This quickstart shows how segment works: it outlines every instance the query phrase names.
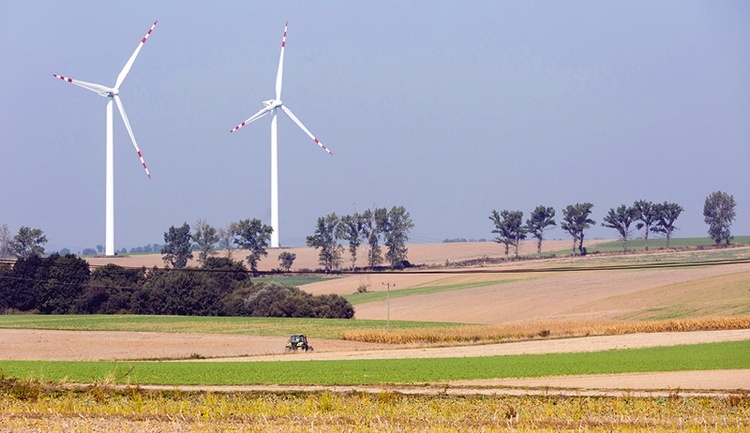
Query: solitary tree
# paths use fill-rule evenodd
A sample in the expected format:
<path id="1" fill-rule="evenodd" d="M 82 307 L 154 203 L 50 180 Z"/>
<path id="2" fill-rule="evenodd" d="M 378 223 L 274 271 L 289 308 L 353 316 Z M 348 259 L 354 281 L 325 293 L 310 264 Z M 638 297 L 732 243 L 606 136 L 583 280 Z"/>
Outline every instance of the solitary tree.
<path id="1" fill-rule="evenodd" d="M 220 238 L 215 228 L 209 225 L 205 219 L 199 219 L 196 223 L 193 235 L 193 240 L 197 245 L 199 252 L 198 259 L 201 264 L 205 264 L 206 259 L 211 255 L 215 254 L 214 250 L 214 246 L 219 242 Z"/>
<path id="2" fill-rule="evenodd" d="M 12 257 L 12 253 L 10 245 L 11 239 L 10 233 L 7 224 L 3 224 L 0 228 L 0 259 Z"/>
<path id="3" fill-rule="evenodd" d="M 648 251 L 648 241 L 649 233 L 654 225 L 658 220 L 658 210 L 657 205 L 649 201 L 643 200 L 639 200 L 634 203 L 633 208 L 636 212 L 636 219 L 640 222 L 636 223 L 637 230 L 644 229 L 644 234 L 645 250 Z"/>
<path id="4" fill-rule="evenodd" d="M 307 238 L 307 245 L 316 249 L 320 249 L 319 258 L 319 262 L 324 268 L 327 273 L 341 265 L 341 250 L 344 248 L 338 244 L 338 239 L 337 234 L 339 233 L 338 226 L 340 222 L 339 218 L 334 212 L 326 216 L 318 218 L 315 233 Z"/>
<path id="5" fill-rule="evenodd" d="M 223 249 L 227 251 L 227 258 L 231 259 L 232 251 L 234 248 L 234 234 L 237 229 L 236 222 L 233 222 L 224 227 L 219 228 L 218 235 L 219 240 L 218 241 L 219 248 Z"/>
<path id="6" fill-rule="evenodd" d="M 718 245 L 723 241 L 728 245 L 733 238 L 730 231 L 731 225 L 736 216 L 734 197 L 726 192 L 719 191 L 715 191 L 706 198 L 703 212 L 704 220 L 709 227 L 708 234 Z"/>
<path id="7" fill-rule="evenodd" d="M 41 229 L 31 228 L 22 225 L 18 232 L 9 243 L 10 252 L 18 258 L 27 258 L 33 256 L 38 256 L 40 257 L 44 255 L 44 246 L 47 242 L 47 238 L 43 233 Z"/>
<path id="8" fill-rule="evenodd" d="M 573 238 L 573 253 L 576 254 L 576 243 L 578 243 L 578 249 L 581 255 L 585 254 L 585 250 L 583 246 L 584 238 L 584 233 L 591 225 L 596 223 L 593 219 L 589 218 L 593 204 L 588 202 L 584 203 L 577 203 L 574 205 L 568 205 L 563 211 L 564 220 L 561 224 L 561 228 L 570 234 Z"/>
<path id="9" fill-rule="evenodd" d="M 526 238 L 526 231 L 523 225 L 523 211 L 512 211 L 504 210 L 498 213 L 496 210 L 493 210 L 489 218 L 496 227 L 492 232 L 498 235 L 494 241 L 505 245 L 506 260 L 508 257 L 510 245 L 514 245 L 516 258 L 519 256 L 519 241 Z"/>
<path id="10" fill-rule="evenodd" d="M 164 233 L 164 239 L 165 243 L 161 250 L 165 264 L 170 265 L 176 269 L 181 269 L 187 266 L 187 261 L 193 257 L 191 250 L 191 241 L 190 226 L 185 222 L 182 227 L 176 228 L 172 225 L 168 231 Z"/>
<path id="11" fill-rule="evenodd" d="M 363 230 L 368 246 L 368 251 L 367 260 L 368 266 L 372 269 L 382 263 L 381 248 L 379 243 L 379 239 L 387 220 L 387 210 L 384 208 L 367 209 L 362 215 L 363 225 Z"/>
<path id="12" fill-rule="evenodd" d="M 364 236 L 365 222 L 362 216 L 356 212 L 352 215 L 342 216 L 339 226 L 339 237 L 348 242 L 348 247 L 351 258 L 351 269 L 354 270 L 356 263 L 358 249 L 362 242 Z"/>
<path id="13" fill-rule="evenodd" d="M 285 251 L 279 254 L 278 258 L 280 262 L 280 266 L 287 272 L 289 272 L 291 268 L 296 257 L 296 253 L 292 253 Z"/>
<path id="14" fill-rule="evenodd" d="M 604 218 L 602 226 L 617 230 L 620 238 L 623 242 L 623 252 L 627 251 L 627 240 L 631 237 L 632 231 L 630 227 L 633 222 L 637 220 L 637 216 L 638 212 L 635 208 L 624 205 L 620 205 L 617 209 L 611 208 L 608 213 Z"/>
<path id="15" fill-rule="evenodd" d="M 406 246 L 408 239 L 408 233 L 414 226 L 409 214 L 403 206 L 395 206 L 388 212 L 384 230 L 384 243 L 387 247 L 386 257 L 389 261 L 393 269 L 402 269 L 403 263 L 406 259 L 408 250 Z"/>
<path id="16" fill-rule="evenodd" d="M 666 237 L 666 247 L 669 248 L 671 239 L 672 232 L 676 229 L 675 222 L 683 210 L 681 206 L 676 203 L 669 203 L 665 201 L 664 203 L 654 205 L 656 215 L 657 215 L 655 223 L 651 230 L 655 233 L 663 233 Z"/>
<path id="17" fill-rule="evenodd" d="M 537 240 L 537 251 L 540 258 L 542 255 L 542 244 L 544 231 L 547 227 L 557 225 L 554 219 L 555 215 L 555 209 L 552 207 L 546 207 L 541 205 L 538 206 L 531 212 L 530 217 L 526 222 L 526 230 L 534 236 Z"/>
<path id="18" fill-rule="evenodd" d="M 267 249 L 273 229 L 271 226 L 265 225 L 258 219 L 248 219 L 237 222 L 233 227 L 234 242 L 241 248 L 248 250 L 249 254 L 246 258 L 254 275 L 257 275 L 257 265 L 262 256 L 268 256 Z"/>

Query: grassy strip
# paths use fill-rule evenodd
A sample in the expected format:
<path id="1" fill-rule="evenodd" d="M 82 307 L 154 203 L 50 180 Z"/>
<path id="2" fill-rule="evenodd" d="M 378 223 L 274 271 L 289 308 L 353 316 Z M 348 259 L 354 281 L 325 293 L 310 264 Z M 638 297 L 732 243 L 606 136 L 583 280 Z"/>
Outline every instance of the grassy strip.
<path id="1" fill-rule="evenodd" d="M 705 344 L 581 353 L 457 358 L 269 362 L 113 362 L 23 361 L 0 361 L 0 373 L 6 377 L 77 382 L 110 382 L 140 384 L 186 385 L 301 384 L 336 385 L 355 385 L 401 383 L 438 383 L 456 380 L 539 377 L 565 375 L 604 374 L 750 368 L 750 341 Z"/>
<path id="2" fill-rule="evenodd" d="M 402 289 L 390 289 L 390 298 L 396 298 L 417 295 L 423 295 L 451 291 L 490 286 L 519 281 L 519 279 L 504 279 L 500 280 L 496 280 L 478 281 L 463 283 L 406 288 Z M 387 291 L 379 291 L 375 292 L 371 292 L 342 295 L 353 305 L 386 300 L 388 293 Z"/>
<path id="3" fill-rule="evenodd" d="M 152 315 L 0 315 L 0 328 L 72 330 L 89 331 L 132 331 L 246 335 L 269 336 L 286 336 L 296 333 L 304 333 L 319 338 L 340 339 L 344 331 L 363 329 L 386 329 L 386 321 L 374 320 L 340 319 L 271 318 L 237 317 L 162 316 Z M 465 324 L 438 322 L 390 321 L 390 328 L 396 330 L 465 327 Z"/>
<path id="4" fill-rule="evenodd" d="M 670 248 L 688 248 L 706 246 L 714 246 L 715 242 L 711 238 L 705 237 L 699 237 L 695 238 L 672 238 L 670 242 Z M 618 240 L 592 245 L 586 247 L 589 253 L 598 252 L 602 253 L 609 252 L 621 252 L 623 248 L 622 241 Z M 658 237 L 649 239 L 648 244 L 649 250 L 657 250 L 662 248 L 666 248 L 666 238 Z M 645 250 L 645 240 L 641 239 L 629 239 L 627 245 L 629 251 L 640 250 Z M 732 244 L 739 245 L 750 243 L 750 236 L 737 236 L 733 239 Z M 572 253 L 572 249 L 556 251 L 557 254 Z"/>
<path id="5" fill-rule="evenodd" d="M 276 282 L 289 286 L 294 286 L 296 287 L 321 281 L 336 279 L 338 277 L 323 277 L 311 275 L 309 276 L 283 276 L 275 275 L 273 276 L 265 276 L 253 279 L 253 283 Z"/>

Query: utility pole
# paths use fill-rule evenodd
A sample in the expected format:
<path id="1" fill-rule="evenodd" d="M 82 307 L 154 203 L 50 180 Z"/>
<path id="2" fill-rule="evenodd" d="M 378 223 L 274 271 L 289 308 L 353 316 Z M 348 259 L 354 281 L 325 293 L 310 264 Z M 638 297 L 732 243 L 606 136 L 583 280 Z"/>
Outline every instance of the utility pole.
<path id="1" fill-rule="evenodd" d="M 389 326 L 390 322 L 390 289 L 391 285 L 395 287 L 395 283 L 393 284 L 389 283 L 381 282 L 381 284 L 387 286 L 387 330 L 391 329 L 390 328 Z"/>

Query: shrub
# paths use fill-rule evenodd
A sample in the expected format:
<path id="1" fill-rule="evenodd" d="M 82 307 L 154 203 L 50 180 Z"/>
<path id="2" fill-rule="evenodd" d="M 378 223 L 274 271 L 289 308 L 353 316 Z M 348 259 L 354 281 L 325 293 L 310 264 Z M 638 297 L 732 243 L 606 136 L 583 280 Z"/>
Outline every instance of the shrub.
<path id="1" fill-rule="evenodd" d="M 326 295 L 314 296 L 295 287 L 289 287 L 276 282 L 270 282 L 258 285 L 249 290 L 243 289 L 244 295 L 235 296 L 230 307 L 239 308 L 240 311 L 234 311 L 242 315 L 260 317 L 297 317 L 330 318 L 351 318 L 354 314 L 353 306 L 344 298 L 337 295 Z"/>

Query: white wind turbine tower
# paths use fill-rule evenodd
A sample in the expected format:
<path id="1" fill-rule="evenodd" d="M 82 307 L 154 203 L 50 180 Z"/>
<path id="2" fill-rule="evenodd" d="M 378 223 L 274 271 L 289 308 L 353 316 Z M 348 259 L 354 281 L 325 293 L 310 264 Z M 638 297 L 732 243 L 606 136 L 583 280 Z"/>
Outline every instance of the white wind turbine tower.
<path id="1" fill-rule="evenodd" d="M 141 41 L 117 77 L 114 87 L 108 87 L 103 85 L 81 81 L 55 74 L 52 76 L 92 91 L 100 95 L 108 98 L 106 109 L 106 180 L 105 243 L 105 255 L 110 256 L 115 255 L 114 238 L 114 145 L 113 122 L 113 100 L 117 105 L 123 121 L 149 180 L 151 177 L 133 133 L 127 116 L 119 96 L 119 89 L 129 72 L 139 52 L 157 24 L 156 20 Z"/>
<path id="2" fill-rule="evenodd" d="M 275 99 L 263 101 L 265 107 L 246 120 L 235 127 L 230 132 L 234 132 L 244 126 L 272 112 L 271 129 L 271 224 L 273 231 L 271 238 L 271 248 L 279 248 L 278 188 L 277 121 L 277 109 L 281 109 L 295 123 L 317 144 L 332 156 L 333 154 L 327 147 L 322 144 L 280 100 L 281 96 L 284 53 L 288 23 L 287 21 L 282 40 L 280 57 L 276 80 L 275 95 Z"/>

